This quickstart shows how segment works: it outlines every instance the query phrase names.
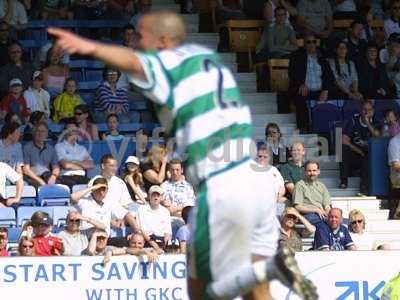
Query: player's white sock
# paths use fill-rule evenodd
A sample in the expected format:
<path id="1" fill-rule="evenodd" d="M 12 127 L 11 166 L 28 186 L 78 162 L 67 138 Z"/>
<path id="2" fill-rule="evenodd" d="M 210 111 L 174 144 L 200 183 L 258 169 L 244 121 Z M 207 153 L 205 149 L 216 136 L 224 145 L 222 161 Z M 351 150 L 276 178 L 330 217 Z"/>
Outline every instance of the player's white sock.
<path id="1" fill-rule="evenodd" d="M 206 293 L 211 299 L 218 300 L 232 299 L 238 296 L 246 294 L 252 290 L 255 286 L 267 280 L 267 274 L 272 273 L 273 268 L 273 260 L 262 260 L 249 265 L 245 266 L 228 274 L 219 280 L 211 283 L 207 286 Z"/>

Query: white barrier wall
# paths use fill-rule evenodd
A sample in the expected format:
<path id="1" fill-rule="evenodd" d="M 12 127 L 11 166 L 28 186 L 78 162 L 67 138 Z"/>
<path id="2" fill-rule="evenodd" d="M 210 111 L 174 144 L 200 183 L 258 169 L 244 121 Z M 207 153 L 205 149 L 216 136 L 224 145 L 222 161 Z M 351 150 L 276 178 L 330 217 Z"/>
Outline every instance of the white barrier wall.
<path id="1" fill-rule="evenodd" d="M 136 257 L 130 256 L 113 257 L 106 267 L 101 266 L 102 257 L 38 257 L 32 258 L 16 257 L 0 259 L 0 294 L 2 299 L 81 300 L 188 300 L 186 286 L 186 268 L 185 257 L 181 255 L 165 255 L 155 264 L 150 264 L 138 261 Z M 297 255 L 298 260 L 302 269 L 317 286 L 321 300 L 367 300 L 380 298 L 384 284 L 400 272 L 400 251 L 351 251 L 346 252 L 304 252 Z M 272 288 L 274 297 L 278 300 L 291 300 L 299 299 L 278 283 L 273 281 Z"/>

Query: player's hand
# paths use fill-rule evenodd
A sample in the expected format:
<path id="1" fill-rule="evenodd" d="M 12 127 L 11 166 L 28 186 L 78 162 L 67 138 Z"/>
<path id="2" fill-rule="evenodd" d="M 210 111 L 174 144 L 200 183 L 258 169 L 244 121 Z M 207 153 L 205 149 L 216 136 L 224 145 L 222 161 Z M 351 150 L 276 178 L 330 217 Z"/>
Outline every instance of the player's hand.
<path id="1" fill-rule="evenodd" d="M 66 30 L 53 27 L 47 29 L 48 33 L 56 38 L 55 49 L 56 52 L 61 52 L 65 51 L 71 54 L 90 55 L 94 52 L 96 47 L 96 43 L 88 39 L 79 36 L 71 32 Z"/>

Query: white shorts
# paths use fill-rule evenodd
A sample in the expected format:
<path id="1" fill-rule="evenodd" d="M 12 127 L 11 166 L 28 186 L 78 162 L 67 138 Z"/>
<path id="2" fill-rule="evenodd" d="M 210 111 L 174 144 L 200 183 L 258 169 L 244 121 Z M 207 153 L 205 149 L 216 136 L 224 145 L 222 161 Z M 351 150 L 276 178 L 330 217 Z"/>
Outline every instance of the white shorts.
<path id="1" fill-rule="evenodd" d="M 207 282 L 219 279 L 235 268 L 251 263 L 251 257 L 253 246 L 257 253 L 272 255 L 276 247 L 278 235 L 278 228 L 276 222 L 276 193 L 271 181 L 269 185 L 269 177 L 263 172 L 254 171 L 255 162 L 250 159 L 238 165 L 210 178 L 207 182 L 199 186 L 198 191 L 197 205 L 193 217 L 193 232 L 190 250 L 188 257 L 189 276 Z M 260 242 L 252 242 L 252 234 L 256 227 L 262 228 L 263 237 Z M 266 243 L 271 243 L 262 251 L 258 249 L 264 247 Z"/>

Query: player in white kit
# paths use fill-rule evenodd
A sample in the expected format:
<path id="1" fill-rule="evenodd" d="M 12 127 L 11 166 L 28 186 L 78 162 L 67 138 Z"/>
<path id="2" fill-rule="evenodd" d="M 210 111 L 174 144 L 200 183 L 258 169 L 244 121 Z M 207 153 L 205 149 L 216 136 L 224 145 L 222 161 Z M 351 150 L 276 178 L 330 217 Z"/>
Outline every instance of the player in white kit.
<path id="1" fill-rule="evenodd" d="M 292 255 L 286 250 L 279 253 L 271 260 L 251 263 L 251 235 L 254 229 L 266 219 L 272 220 L 275 216 L 274 192 L 265 187 L 268 182 L 268 178 L 253 170 L 250 149 L 252 130 L 250 112 L 248 108 L 241 100 L 240 94 L 232 74 L 222 63 L 216 52 L 198 45 L 183 44 L 185 34 L 184 23 L 180 17 L 171 12 L 152 12 L 142 17 L 139 26 L 141 52 L 113 45 L 107 45 L 88 40 L 63 30 L 53 28 L 48 31 L 57 38 L 56 48 L 73 53 L 92 56 L 131 75 L 130 81 L 154 102 L 159 119 L 169 135 L 175 137 L 178 153 L 186 156 L 185 167 L 187 179 L 196 187 L 198 197 L 195 211 L 193 237 L 189 254 L 189 292 L 191 299 L 232 299 L 236 296 L 248 294 L 259 284 L 277 278 L 305 299 L 317 299 L 314 286 L 301 274 Z M 255 300 L 272 299 L 268 292 L 264 296 L 252 295 Z M 276 231 L 275 222 L 270 222 L 270 232 Z"/>

